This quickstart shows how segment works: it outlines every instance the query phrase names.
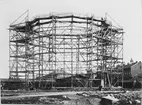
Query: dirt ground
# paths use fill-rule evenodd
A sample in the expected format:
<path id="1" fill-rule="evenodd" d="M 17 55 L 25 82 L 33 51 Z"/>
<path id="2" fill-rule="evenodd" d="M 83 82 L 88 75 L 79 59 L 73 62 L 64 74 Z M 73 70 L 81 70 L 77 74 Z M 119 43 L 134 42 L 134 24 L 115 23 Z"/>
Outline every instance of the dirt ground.
<path id="1" fill-rule="evenodd" d="M 109 94 L 113 94 L 114 97 L 120 100 L 119 101 L 117 104 L 114 105 L 141 105 L 141 91 L 124 91 L 126 92 L 118 91 L 83 91 L 78 92 L 74 91 L 59 92 L 55 92 L 37 91 L 39 92 L 35 91 L 2 91 L 1 94 L 1 103 L 4 104 L 40 104 L 57 105 L 100 105 L 101 98 Z"/>

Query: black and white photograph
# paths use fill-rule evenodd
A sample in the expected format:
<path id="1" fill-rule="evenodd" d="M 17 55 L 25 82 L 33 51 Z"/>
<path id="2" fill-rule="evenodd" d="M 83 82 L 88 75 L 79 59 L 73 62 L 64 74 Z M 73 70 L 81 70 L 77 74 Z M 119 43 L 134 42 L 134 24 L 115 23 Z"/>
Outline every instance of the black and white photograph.
<path id="1" fill-rule="evenodd" d="M 0 95 L 0 104 L 35 104 L 58 105 L 142 105 L 142 30 L 142 0 L 0 0 Z"/>

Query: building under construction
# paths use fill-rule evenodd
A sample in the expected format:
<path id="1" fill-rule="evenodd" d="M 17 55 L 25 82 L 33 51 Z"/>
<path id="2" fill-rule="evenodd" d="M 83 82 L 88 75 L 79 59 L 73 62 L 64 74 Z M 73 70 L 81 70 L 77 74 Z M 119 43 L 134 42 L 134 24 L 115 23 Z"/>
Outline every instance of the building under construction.
<path id="1" fill-rule="evenodd" d="M 9 26 L 9 56 L 10 56 L 9 60 L 10 80 L 23 80 L 26 84 L 37 82 L 47 84 L 53 87 L 80 87 L 80 86 L 87 87 L 92 87 L 95 80 L 101 80 L 101 83 L 105 86 L 109 86 L 113 85 L 118 81 L 122 81 L 123 73 L 122 75 L 123 65 L 123 29 L 118 26 L 114 26 L 111 21 L 107 20 L 107 18 L 97 18 L 93 15 L 88 16 L 67 13 L 63 14 L 53 14 L 38 16 L 35 17 L 31 20 L 28 19 L 28 14 L 23 21 L 19 22 L 15 22 Z M 60 83 L 56 82 L 64 80 L 68 79 L 69 83 L 65 83 L 61 86 Z"/>

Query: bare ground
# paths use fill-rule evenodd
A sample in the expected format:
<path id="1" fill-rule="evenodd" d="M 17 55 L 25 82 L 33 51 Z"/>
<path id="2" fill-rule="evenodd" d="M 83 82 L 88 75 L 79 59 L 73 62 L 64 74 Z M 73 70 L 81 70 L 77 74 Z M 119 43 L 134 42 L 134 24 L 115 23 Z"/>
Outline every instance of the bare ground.
<path id="1" fill-rule="evenodd" d="M 140 105 L 140 103 L 137 103 L 136 100 L 141 100 L 141 91 L 128 91 L 124 92 L 118 91 L 83 91 L 78 92 L 74 91 L 58 92 L 46 92 L 28 91 L 30 92 L 26 91 L 3 91 L 2 94 L 1 99 L 1 103 L 4 104 L 40 104 L 57 105 L 99 105 L 101 98 L 102 97 L 108 94 L 113 94 L 114 96 L 115 97 L 119 99 L 121 101 L 116 105 Z"/>

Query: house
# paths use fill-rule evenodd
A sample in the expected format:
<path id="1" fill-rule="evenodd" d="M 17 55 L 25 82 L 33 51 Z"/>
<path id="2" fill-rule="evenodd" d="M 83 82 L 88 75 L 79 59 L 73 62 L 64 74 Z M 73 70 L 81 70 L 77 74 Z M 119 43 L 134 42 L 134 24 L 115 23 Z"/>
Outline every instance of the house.
<path id="1" fill-rule="evenodd" d="M 142 61 L 138 62 L 131 67 L 131 73 L 132 77 L 138 81 L 138 82 L 142 83 L 142 62 L 140 62 Z"/>
<path id="2" fill-rule="evenodd" d="M 128 63 L 128 64 L 123 66 L 123 75 L 124 73 L 123 77 L 123 81 L 124 89 L 126 87 L 127 88 L 131 88 L 133 85 L 134 80 L 138 81 L 137 82 L 136 87 L 141 87 L 141 85 L 142 81 L 141 83 L 142 77 L 142 63 L 140 62 L 130 62 L 132 63 Z"/>

